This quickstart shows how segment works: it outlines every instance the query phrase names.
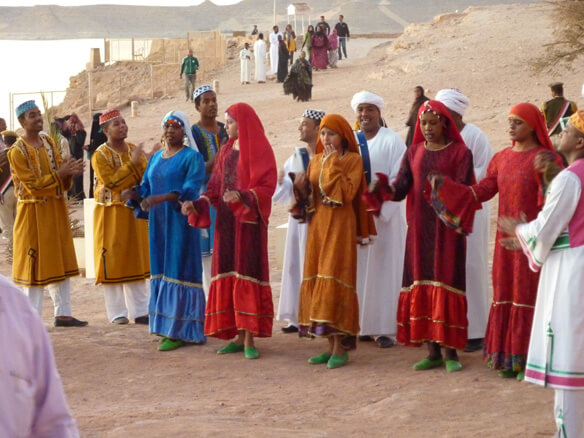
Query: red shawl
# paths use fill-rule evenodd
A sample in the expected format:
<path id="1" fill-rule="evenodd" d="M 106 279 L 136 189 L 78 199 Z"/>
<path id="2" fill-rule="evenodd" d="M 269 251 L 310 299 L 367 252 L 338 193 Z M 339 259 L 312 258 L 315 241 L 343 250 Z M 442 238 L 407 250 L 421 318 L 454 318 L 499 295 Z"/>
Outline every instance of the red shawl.
<path id="1" fill-rule="evenodd" d="M 459 131 L 446 106 L 441 102 L 434 100 L 428 100 L 421 105 L 419 110 L 412 144 L 420 143 L 426 141 L 420 126 L 420 117 L 424 112 L 429 111 L 439 115 L 445 126 L 444 133 L 447 142 L 451 141 L 464 143 Z"/>
<path id="2" fill-rule="evenodd" d="M 320 136 L 320 130 L 325 126 L 341 135 L 348 143 L 348 151 L 360 154 L 359 147 L 352 129 L 350 125 L 342 116 L 335 114 L 328 114 L 321 120 L 319 131 L 319 135 L 316 146 L 316 154 L 322 153 L 324 149 Z M 366 213 L 366 204 L 361 196 L 367 191 L 367 184 L 365 178 L 365 174 L 363 173 L 361 185 L 359 190 L 353 201 L 353 206 L 357 222 L 357 236 L 365 239 L 377 234 L 374 222 L 371 216 Z"/>
<path id="3" fill-rule="evenodd" d="M 259 214 L 263 222 L 267 225 L 271 210 L 272 202 L 272 196 L 275 190 L 277 182 L 277 171 L 276 162 L 272 147 L 266 137 L 262 123 L 256 113 L 251 106 L 245 103 L 238 103 L 229 107 L 226 112 L 229 116 L 236 121 L 238 126 L 239 154 L 237 181 L 237 189 L 246 190 L 253 193 L 257 201 Z M 242 213 L 241 220 L 253 222 L 255 219 L 252 210 Z M 230 139 L 228 144 L 235 141 Z"/>
<path id="4" fill-rule="evenodd" d="M 526 123 L 535 131 L 537 139 L 540 145 L 548 149 L 553 152 L 555 152 L 551 141 L 549 137 L 547 127 L 543 116 L 538 107 L 530 103 L 520 103 L 511 107 L 509 114 L 516 116 Z M 515 141 L 513 141 L 513 145 L 515 145 Z"/>

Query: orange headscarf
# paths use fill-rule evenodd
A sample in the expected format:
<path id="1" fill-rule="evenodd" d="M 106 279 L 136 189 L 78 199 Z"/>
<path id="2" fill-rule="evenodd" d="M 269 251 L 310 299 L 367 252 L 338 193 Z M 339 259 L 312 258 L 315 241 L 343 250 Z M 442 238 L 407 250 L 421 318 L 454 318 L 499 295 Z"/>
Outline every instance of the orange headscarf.
<path id="1" fill-rule="evenodd" d="M 518 117 L 530 126 L 535 131 L 537 139 L 540 145 L 554 152 L 555 150 L 549 137 L 546 124 L 543 116 L 538 107 L 530 103 L 520 103 L 515 105 L 510 109 L 509 114 Z M 513 145 L 516 143 L 513 140 Z"/>
<path id="2" fill-rule="evenodd" d="M 258 116 L 251 106 L 245 103 L 236 103 L 227 109 L 227 114 L 238 123 L 239 155 L 237 179 L 237 188 L 241 190 L 248 190 L 254 193 L 258 204 L 258 208 L 262 221 L 267 225 L 271 211 L 272 201 L 272 196 L 275 190 L 277 182 L 277 169 L 275 157 L 271 146 L 265 135 L 263 126 Z M 243 220 L 253 220 L 243 216 Z M 232 138 L 228 144 L 233 142 Z"/>
<path id="3" fill-rule="evenodd" d="M 337 114 L 327 114 L 321 121 L 319 129 L 319 135 L 316 146 L 316 154 L 323 153 L 324 147 L 320 137 L 320 131 L 325 126 L 341 135 L 348 142 L 348 151 L 358 153 L 359 155 L 359 148 L 354 134 L 349 123 L 341 116 Z M 360 187 L 353 201 L 353 206 L 357 222 L 357 236 L 365 239 L 377 234 L 373 219 L 366 211 L 366 205 L 362 199 L 362 194 L 366 192 L 367 188 L 367 184 L 365 178 L 365 174 L 363 173 Z"/>

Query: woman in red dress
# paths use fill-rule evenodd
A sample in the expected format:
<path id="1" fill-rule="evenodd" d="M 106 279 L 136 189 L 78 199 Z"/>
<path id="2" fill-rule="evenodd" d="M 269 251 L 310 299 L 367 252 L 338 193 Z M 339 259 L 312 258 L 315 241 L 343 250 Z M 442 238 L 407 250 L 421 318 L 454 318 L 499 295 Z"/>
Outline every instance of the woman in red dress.
<path id="1" fill-rule="evenodd" d="M 498 215 L 518 218 L 523 215 L 527 221 L 534 220 L 542 207 L 547 180 L 535 164 L 537 154 L 544 153 L 561 166 L 561 159 L 553 150 L 542 114 L 536 106 L 529 103 L 520 103 L 511 108 L 508 120 L 512 145 L 495 154 L 489 165 L 486 177 L 472 187 L 446 185 L 438 190 L 439 195 L 449 206 L 451 201 L 449 193 L 456 192 L 458 203 L 480 209 L 480 204 L 499 194 Z M 501 242 L 507 237 L 498 229 L 496 237 L 492 271 L 493 297 L 484 341 L 483 354 L 490 367 L 500 370 L 500 377 L 516 377 L 519 381 L 523 379 L 536 297 L 539 274 L 531 271 L 521 251 L 505 249 Z"/>
<path id="2" fill-rule="evenodd" d="M 221 148 L 205 193 L 195 202 L 184 202 L 182 214 L 189 215 L 189 223 L 196 227 L 206 227 L 210 222 L 208 215 L 209 204 L 216 208 L 217 213 L 212 260 L 212 274 L 205 318 L 205 335 L 227 340 L 237 337 L 234 341 L 219 350 L 218 354 L 244 352 L 246 358 L 253 359 L 260 357 L 254 342 L 254 337 L 270 337 L 272 333 L 273 305 L 269 276 L 267 249 L 267 226 L 277 179 L 277 169 L 273 150 L 266 137 L 260 120 L 252 107 L 243 102 L 230 106 L 226 113 L 226 130 L 229 137 L 228 143 Z"/>
<path id="3" fill-rule="evenodd" d="M 420 346 L 426 342 L 428 349 L 428 356 L 414 365 L 414 370 L 426 370 L 444 365 L 441 347 L 445 349 L 446 369 L 449 373 L 463 368 L 458 359 L 457 350 L 465 347 L 467 339 L 467 313 L 465 289 L 466 234 L 471 231 L 474 210 L 457 218 L 444 210 L 438 199 L 430 199 L 429 177 L 436 172 L 446 175 L 461 184 L 471 184 L 473 180 L 473 169 L 472 154 L 465 144 L 446 107 L 438 101 L 427 101 L 420 106 L 413 142 L 403 159 L 399 173 L 394 182 L 390 186 L 385 175 L 377 174 L 379 180 L 365 196 L 372 212 L 377 212 L 385 200 L 400 201 L 407 197 L 407 221 L 408 225 L 403 280 L 398 306 L 398 342 L 410 346 Z"/>

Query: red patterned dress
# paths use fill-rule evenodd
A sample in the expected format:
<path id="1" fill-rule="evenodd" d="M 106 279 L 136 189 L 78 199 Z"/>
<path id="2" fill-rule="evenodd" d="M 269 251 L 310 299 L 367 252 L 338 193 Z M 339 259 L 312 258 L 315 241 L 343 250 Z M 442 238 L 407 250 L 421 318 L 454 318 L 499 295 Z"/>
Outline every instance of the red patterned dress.
<path id="1" fill-rule="evenodd" d="M 407 151 L 396 179 L 393 183 L 395 190 L 393 201 L 399 201 L 407 197 L 407 221 L 408 225 L 403 280 L 398 306 L 398 326 L 397 341 L 408 346 L 419 346 L 428 341 L 436 342 L 446 347 L 460 349 L 467 344 L 467 308 L 465 292 L 465 281 L 466 237 L 444 223 L 428 200 L 430 190 L 427 180 L 429 172 L 437 172 L 447 176 L 456 182 L 467 185 L 473 183 L 473 167 L 472 154 L 463 142 L 457 141 L 440 150 L 436 151 L 426 149 L 424 141 L 414 144 Z"/>
<path id="2" fill-rule="evenodd" d="M 539 278 L 539 274 L 531 271 L 521 251 L 506 250 L 499 241 L 504 235 L 497 230 L 492 271 L 493 296 L 484 343 L 484 354 L 490 366 L 496 369 L 523 370 L 527 353 Z M 548 150 L 544 147 L 538 147 L 528 151 L 518 152 L 509 147 L 495 154 L 488 168 L 486 177 L 473 187 L 478 202 L 485 202 L 499 193 L 498 215 L 518 218 L 521 212 L 525 213 L 528 222 L 534 220 L 541 209 L 544 190 L 540 175 L 534 170 L 534 158 L 540 152 Z"/>

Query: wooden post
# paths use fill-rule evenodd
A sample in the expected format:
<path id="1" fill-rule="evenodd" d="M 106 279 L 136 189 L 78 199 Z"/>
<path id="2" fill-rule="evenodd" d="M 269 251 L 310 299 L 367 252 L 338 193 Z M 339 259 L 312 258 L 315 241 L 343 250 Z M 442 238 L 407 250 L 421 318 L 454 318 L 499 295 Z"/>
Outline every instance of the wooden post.
<path id="1" fill-rule="evenodd" d="M 92 113 L 92 102 L 93 98 L 92 93 L 93 95 L 92 84 L 92 72 L 88 70 L 88 103 L 89 119 L 91 120 L 93 116 Z"/>

